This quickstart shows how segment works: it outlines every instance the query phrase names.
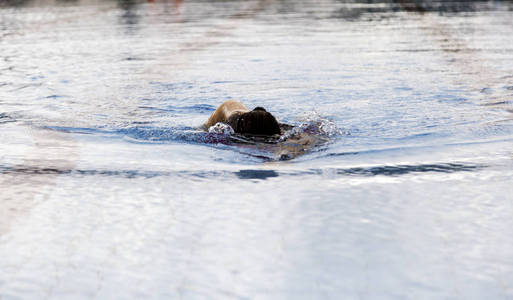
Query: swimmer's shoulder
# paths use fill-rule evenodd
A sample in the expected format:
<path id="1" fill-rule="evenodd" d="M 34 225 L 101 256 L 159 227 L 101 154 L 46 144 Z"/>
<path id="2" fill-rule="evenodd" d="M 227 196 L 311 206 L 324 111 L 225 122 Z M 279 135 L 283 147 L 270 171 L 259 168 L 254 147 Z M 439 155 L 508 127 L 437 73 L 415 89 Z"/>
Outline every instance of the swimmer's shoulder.
<path id="1" fill-rule="evenodd" d="M 216 123 L 221 122 L 226 123 L 229 117 L 233 114 L 237 112 L 243 113 L 244 112 L 248 112 L 249 110 L 243 103 L 237 100 L 232 99 L 224 102 L 215 110 L 204 125 L 207 129 L 211 126 L 215 125 Z"/>

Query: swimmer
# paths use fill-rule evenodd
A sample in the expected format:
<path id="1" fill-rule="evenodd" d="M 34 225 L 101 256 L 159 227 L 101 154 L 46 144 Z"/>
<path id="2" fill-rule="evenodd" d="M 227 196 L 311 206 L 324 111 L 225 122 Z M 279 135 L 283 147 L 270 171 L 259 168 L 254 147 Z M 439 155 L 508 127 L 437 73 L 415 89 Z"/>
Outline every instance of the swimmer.
<path id="1" fill-rule="evenodd" d="M 218 123 L 228 124 L 239 137 L 231 136 L 236 141 L 261 150 L 274 153 L 281 160 L 288 160 L 303 154 L 313 148 L 321 145 L 327 142 L 327 138 L 313 133 L 300 131 L 296 134 L 282 136 L 285 132 L 297 127 L 282 123 L 279 123 L 273 115 L 261 107 L 257 107 L 250 111 L 245 105 L 238 101 L 234 100 L 228 100 L 220 105 L 203 126 L 207 130 Z"/>
<path id="2" fill-rule="evenodd" d="M 206 129 L 220 122 L 231 126 L 235 133 L 241 134 L 258 135 L 267 136 L 278 135 L 282 133 L 281 130 L 280 125 L 274 116 L 261 107 L 257 107 L 250 111 L 245 105 L 238 101 L 234 100 L 228 100 L 220 105 L 204 125 Z"/>

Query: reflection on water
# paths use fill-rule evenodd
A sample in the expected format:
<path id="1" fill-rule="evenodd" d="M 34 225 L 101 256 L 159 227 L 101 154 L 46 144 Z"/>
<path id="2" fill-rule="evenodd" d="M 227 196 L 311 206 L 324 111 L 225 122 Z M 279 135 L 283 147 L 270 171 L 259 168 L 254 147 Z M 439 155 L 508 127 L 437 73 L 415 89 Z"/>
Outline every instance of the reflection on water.
<path id="1" fill-rule="evenodd" d="M 280 176 L 275 171 L 271 170 L 241 170 L 235 174 L 241 179 L 265 179 Z"/>
<path id="2" fill-rule="evenodd" d="M 361 5 L 352 10 L 347 6 L 339 10 L 340 14 L 339 17 L 360 16 L 365 13 L 380 13 L 404 11 L 421 13 L 428 12 L 436 12 L 440 14 L 453 13 L 460 13 L 484 11 L 497 9 L 497 2 L 501 2 L 501 9 L 510 10 L 513 8 L 511 1 L 471 1 L 442 1 L 422 0 L 418 1 L 408 0 L 388 0 L 371 1 L 354 0 L 352 1 L 338 1 L 347 4 L 353 4 L 357 3 Z M 352 13 L 347 13 L 352 11 Z"/>
<path id="3" fill-rule="evenodd" d="M 220 176 L 230 176 L 234 175 L 241 179 L 264 179 L 281 176 L 323 175 L 327 173 L 337 176 L 398 176 L 413 173 L 449 173 L 465 171 L 476 171 L 485 166 L 469 164 L 448 163 L 443 164 L 407 165 L 359 167 L 345 169 L 341 168 L 311 169 L 300 171 L 294 171 L 280 172 L 275 170 L 245 169 L 236 172 L 218 171 L 184 171 L 170 172 L 138 170 L 93 170 L 71 169 L 61 169 L 54 167 L 22 166 L 0 166 L 0 174 L 23 175 L 65 175 L 88 176 L 112 176 L 126 178 L 151 178 L 159 176 L 173 177 L 175 176 L 184 177 L 200 177 L 213 180 L 218 180 Z"/>
<path id="4" fill-rule="evenodd" d="M 512 219 L 513 133 L 513 1 L 366 1 L 310 0 L 192 1 L 0 0 L 0 258 L 0 299 L 85 298 L 232 298 L 309 299 L 348 298 L 352 299 L 481 298 L 505 299 L 513 297 L 513 223 Z M 250 107 L 263 106 L 284 123 L 296 125 L 296 130 L 315 131 L 324 140 L 313 147 L 293 148 L 295 155 L 278 160 L 286 145 L 212 134 L 199 129 L 219 104 L 233 97 Z"/>
<path id="5" fill-rule="evenodd" d="M 134 25 L 136 25 L 139 21 L 140 16 L 137 13 L 137 6 L 138 4 L 136 0 L 118 0 L 117 2 L 119 7 L 121 8 L 123 12 L 120 16 L 120 23 L 126 26 L 131 29 L 134 29 Z"/>
<path id="6" fill-rule="evenodd" d="M 338 3 L 341 7 L 335 11 L 340 12 L 340 17 L 360 16 L 366 13 L 371 14 L 403 11 L 422 12 L 455 13 L 476 12 L 490 10 L 513 10 L 513 4 L 508 0 L 485 1 L 481 0 L 459 0 L 455 1 L 411 0 L 339 0 L 334 2 Z M 93 0 L 5 0 L 1 2 L 1 6 L 12 6 L 16 7 L 44 5 L 67 4 L 65 5 L 97 2 Z M 176 7 L 181 7 L 183 0 L 108 0 L 114 2 L 116 2 L 121 9 L 127 12 L 136 9 L 140 5 L 146 3 L 162 3 L 166 4 L 171 3 Z M 292 1 L 278 1 L 277 13 L 290 13 L 295 11 L 299 8 L 305 5 Z M 227 1 L 219 0 L 211 0 L 209 1 L 192 1 L 206 4 L 211 3 L 222 3 Z M 321 1 L 317 3 L 318 7 L 330 3 Z M 258 1 L 261 2 L 269 2 L 267 5 L 272 1 Z"/>

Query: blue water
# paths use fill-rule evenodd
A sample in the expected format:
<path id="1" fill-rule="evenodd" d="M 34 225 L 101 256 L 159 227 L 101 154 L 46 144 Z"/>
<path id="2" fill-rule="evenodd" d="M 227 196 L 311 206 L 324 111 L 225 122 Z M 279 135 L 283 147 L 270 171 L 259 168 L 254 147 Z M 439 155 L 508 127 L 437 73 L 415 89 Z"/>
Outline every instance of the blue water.
<path id="1" fill-rule="evenodd" d="M 86 0 L 68 1 L 0 1 L 0 299 L 213 299 L 511 299 L 513 294 L 513 8 L 512 1 L 319 1 L 102 1 Z M 299 152 L 290 160 L 280 161 L 280 147 L 234 143 L 199 129 L 219 104 L 228 99 L 238 99 L 250 107 L 263 106 L 285 124 L 325 124 L 327 141 Z"/>

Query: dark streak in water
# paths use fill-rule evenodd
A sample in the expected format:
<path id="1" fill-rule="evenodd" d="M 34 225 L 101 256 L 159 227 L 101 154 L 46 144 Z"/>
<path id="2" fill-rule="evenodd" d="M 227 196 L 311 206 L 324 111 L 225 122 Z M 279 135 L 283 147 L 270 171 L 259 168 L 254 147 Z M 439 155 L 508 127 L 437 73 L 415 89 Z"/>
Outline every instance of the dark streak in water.
<path id="1" fill-rule="evenodd" d="M 42 83 L 35 83 L 33 84 L 26 84 L 19 87 L 13 88 L 15 89 L 10 90 L 10 92 L 14 92 L 18 91 L 31 87 L 37 87 L 42 85 Z"/>
<path id="2" fill-rule="evenodd" d="M 5 113 L 0 113 L 0 124 L 8 123 L 12 122 L 16 122 L 16 120 L 11 118 L 12 117 L 10 117 Z"/>
<path id="3" fill-rule="evenodd" d="M 339 175 L 375 176 L 379 175 L 390 176 L 397 176 L 412 173 L 425 173 L 429 172 L 440 173 L 451 173 L 465 171 L 474 171 L 485 166 L 466 164 L 448 163 L 446 164 L 434 164 L 412 165 L 385 166 L 381 166 L 362 168 L 334 169 L 335 173 Z"/>
<path id="4" fill-rule="evenodd" d="M 182 113 L 195 112 L 193 113 L 211 112 L 213 111 L 217 108 L 213 106 L 205 104 L 196 104 L 198 105 L 186 106 L 176 106 L 168 105 L 165 107 L 159 107 L 143 105 L 137 107 L 139 108 L 149 110 L 159 111 L 166 112 L 178 112 Z"/>
<path id="5" fill-rule="evenodd" d="M 92 170 L 70 169 L 55 168 L 49 167 L 43 168 L 35 166 L 4 166 L 0 165 L 0 174 L 27 175 L 39 176 L 48 175 L 96 176 L 119 177 L 131 179 L 136 178 L 173 177 L 195 177 L 205 179 L 212 178 L 216 180 L 222 177 L 231 177 L 235 176 L 240 179 L 259 179 L 264 180 L 268 178 L 288 176 L 320 175 L 329 174 L 336 176 L 362 176 L 366 177 L 373 176 L 399 176 L 414 173 L 442 173 L 471 172 L 487 167 L 483 165 L 456 163 L 442 163 L 440 164 L 402 165 L 390 166 L 380 166 L 366 167 L 344 168 L 311 169 L 303 171 L 285 171 L 249 169 L 244 169 L 236 172 L 226 171 L 153 171 L 131 170 Z"/>
<path id="6" fill-rule="evenodd" d="M 47 99 L 55 99 L 67 97 L 63 95 L 59 95 L 53 94 L 55 95 L 51 95 L 44 97 Z"/>
<path id="7" fill-rule="evenodd" d="M 494 102 L 481 104 L 481 106 L 493 106 L 502 105 L 506 105 L 511 103 L 511 101 L 497 101 L 499 102 Z"/>
<path id="8" fill-rule="evenodd" d="M 235 172 L 235 174 L 238 178 L 243 179 L 260 179 L 264 180 L 268 178 L 277 177 L 280 175 L 275 171 L 273 170 L 253 170 L 247 169 L 249 170 L 240 170 L 239 172 Z"/>

